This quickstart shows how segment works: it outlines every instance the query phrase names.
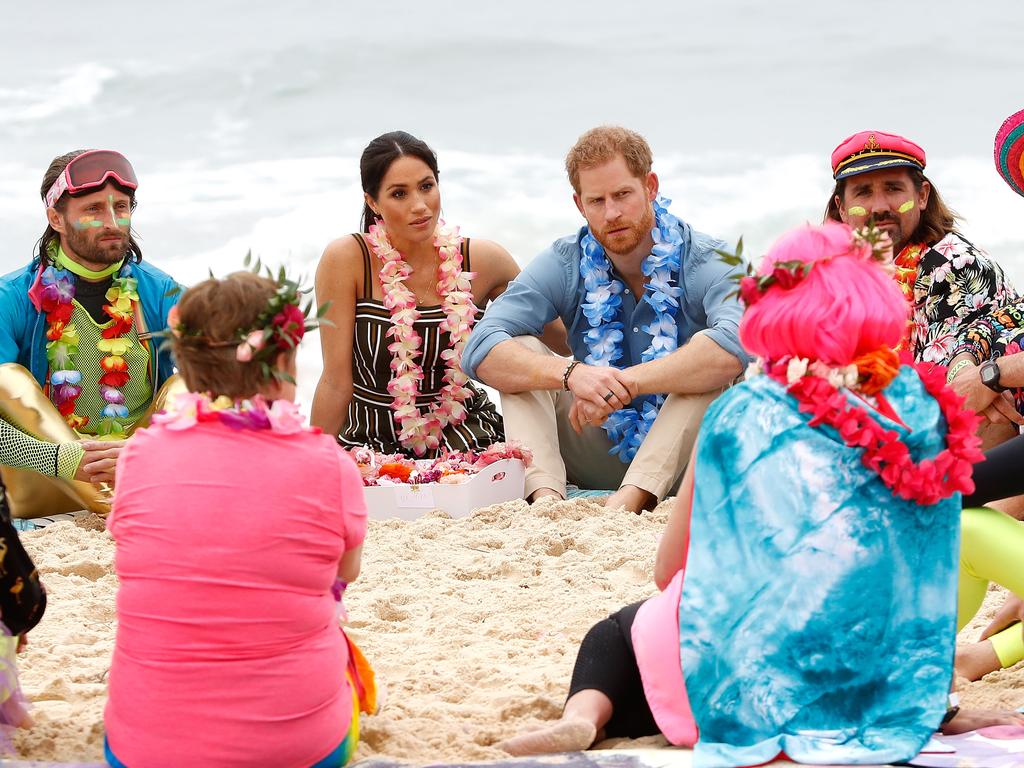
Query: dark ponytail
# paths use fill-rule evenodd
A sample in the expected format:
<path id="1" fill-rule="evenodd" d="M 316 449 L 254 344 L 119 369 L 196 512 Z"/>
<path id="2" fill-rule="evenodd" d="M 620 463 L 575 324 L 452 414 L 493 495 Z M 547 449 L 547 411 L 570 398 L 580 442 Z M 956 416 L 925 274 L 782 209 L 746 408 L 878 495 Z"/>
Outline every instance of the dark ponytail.
<path id="1" fill-rule="evenodd" d="M 396 159 L 406 154 L 421 160 L 431 169 L 436 181 L 439 176 L 436 155 L 426 143 L 404 131 L 394 131 L 379 136 L 370 142 L 364 150 L 360 159 L 360 172 L 362 190 L 373 199 L 377 199 L 383 179 L 391 165 Z M 365 233 L 378 219 L 369 205 L 364 202 L 360 230 Z"/>

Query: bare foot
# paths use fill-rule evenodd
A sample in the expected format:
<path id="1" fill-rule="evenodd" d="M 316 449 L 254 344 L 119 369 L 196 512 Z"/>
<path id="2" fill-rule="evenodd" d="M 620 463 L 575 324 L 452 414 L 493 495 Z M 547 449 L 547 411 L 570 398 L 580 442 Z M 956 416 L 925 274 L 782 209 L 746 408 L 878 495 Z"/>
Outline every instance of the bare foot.
<path id="1" fill-rule="evenodd" d="M 521 734 L 497 744 L 496 747 L 514 756 L 523 756 L 587 750 L 594 742 L 596 737 L 596 728 L 592 723 L 581 719 L 561 719 L 548 726 L 535 731 Z"/>
<path id="2" fill-rule="evenodd" d="M 978 680 L 990 672 L 1000 669 L 1001 665 L 990 639 L 980 642 L 956 647 L 955 670 L 958 675 L 972 681 Z"/>
<path id="3" fill-rule="evenodd" d="M 1008 710 L 981 710 L 961 709 L 952 720 L 941 728 L 941 732 L 946 735 L 953 735 L 967 732 L 990 726 L 1009 725 L 1024 726 L 1024 714 Z"/>
<path id="4" fill-rule="evenodd" d="M 533 503 L 542 498 L 549 497 L 554 497 L 558 499 L 562 499 L 563 495 L 554 489 L 543 487 L 533 492 L 527 499 L 528 503 Z"/>
<path id="5" fill-rule="evenodd" d="M 622 508 L 638 514 L 646 509 L 653 509 L 657 502 L 656 497 L 641 488 L 631 485 L 623 485 L 606 500 L 605 506 L 611 509 Z"/>

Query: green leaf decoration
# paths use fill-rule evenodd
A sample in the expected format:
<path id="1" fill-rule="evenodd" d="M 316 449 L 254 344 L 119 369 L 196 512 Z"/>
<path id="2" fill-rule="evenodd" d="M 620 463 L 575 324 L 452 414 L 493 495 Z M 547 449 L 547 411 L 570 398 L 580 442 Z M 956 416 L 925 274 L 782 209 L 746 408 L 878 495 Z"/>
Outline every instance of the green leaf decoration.
<path id="1" fill-rule="evenodd" d="M 730 280 L 738 285 L 744 276 L 754 276 L 754 268 L 743 256 L 744 245 L 742 235 L 739 239 L 735 248 L 732 252 L 722 249 L 714 249 L 720 260 L 733 269 L 727 277 Z M 726 298 L 736 295 L 738 296 L 738 287 L 736 293 L 731 293 Z"/>

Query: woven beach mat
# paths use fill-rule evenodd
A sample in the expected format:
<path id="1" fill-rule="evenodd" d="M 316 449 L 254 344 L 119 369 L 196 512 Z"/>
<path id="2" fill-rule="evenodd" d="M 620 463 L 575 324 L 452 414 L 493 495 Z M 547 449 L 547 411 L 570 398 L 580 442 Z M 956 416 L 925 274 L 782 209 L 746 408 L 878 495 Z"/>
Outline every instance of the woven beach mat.
<path id="1" fill-rule="evenodd" d="M 1016 726 L 994 726 L 958 736 L 935 736 L 916 758 L 905 764 L 919 768 L 1021 768 L 1024 764 L 1024 728 Z M 654 749 L 615 749 L 556 754 L 537 757 L 500 759 L 491 761 L 456 763 L 421 763 L 418 768 L 529 768 L 546 768 L 553 765 L 562 768 L 694 768 L 692 750 L 678 748 Z M 353 768 L 409 768 L 409 764 L 372 757 L 353 764 Z M 775 761 L 763 767 L 794 768 L 797 764 L 787 761 Z M 862 765 L 858 768 L 895 768 L 894 766 Z M 840 766 L 822 766 L 819 768 L 840 768 Z"/>
<path id="2" fill-rule="evenodd" d="M 418 764 L 418 768 L 545 768 L 552 766 L 563 768 L 693 768 L 693 752 L 688 749 L 666 747 L 657 749 L 611 749 L 555 754 L 533 757 L 499 759 L 492 761 Z M 409 768 L 409 763 L 373 758 L 352 763 L 352 768 Z M 794 768 L 795 764 L 787 761 L 776 761 L 758 768 Z M 858 768 L 889 768 L 885 766 L 863 765 Z M 822 766 L 822 768 L 839 768 L 839 766 Z"/>

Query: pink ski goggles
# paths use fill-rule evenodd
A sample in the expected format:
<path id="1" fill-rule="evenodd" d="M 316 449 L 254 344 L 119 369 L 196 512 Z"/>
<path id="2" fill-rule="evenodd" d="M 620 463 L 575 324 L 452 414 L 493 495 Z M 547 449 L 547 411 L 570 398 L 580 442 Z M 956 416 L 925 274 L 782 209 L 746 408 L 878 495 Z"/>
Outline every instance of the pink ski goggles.
<path id="1" fill-rule="evenodd" d="M 65 192 L 72 195 L 101 187 L 111 179 L 127 189 L 135 191 L 138 185 L 135 173 L 130 163 L 121 153 L 111 150 L 89 150 L 71 160 L 55 181 L 45 196 L 46 208 L 53 207 Z"/>

